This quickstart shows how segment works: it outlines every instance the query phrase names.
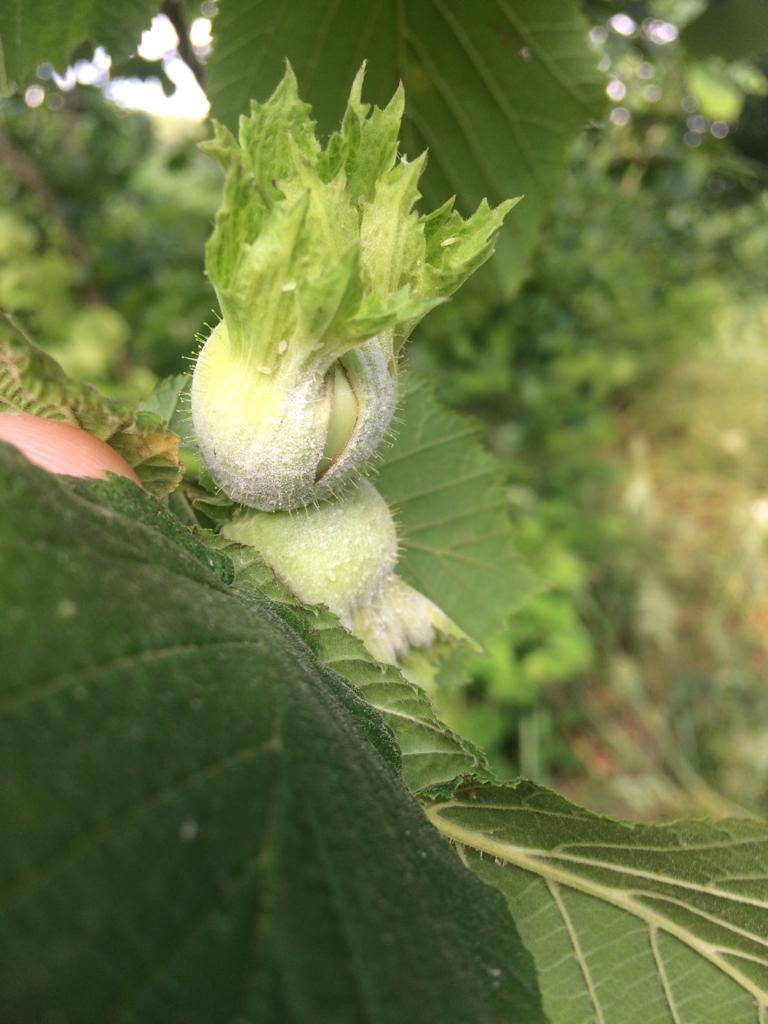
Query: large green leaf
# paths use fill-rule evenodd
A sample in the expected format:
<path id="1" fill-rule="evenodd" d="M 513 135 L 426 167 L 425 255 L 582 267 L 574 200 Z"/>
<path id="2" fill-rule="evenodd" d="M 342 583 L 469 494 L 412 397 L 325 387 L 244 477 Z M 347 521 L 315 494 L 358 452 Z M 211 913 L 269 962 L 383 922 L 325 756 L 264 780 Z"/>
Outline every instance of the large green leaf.
<path id="1" fill-rule="evenodd" d="M 631 826 L 598 817 L 529 782 L 512 785 L 468 787 L 428 810 L 431 821 L 458 846 L 462 858 L 481 878 L 502 890 L 523 938 L 537 961 L 545 1008 L 553 1024 L 763 1024 L 768 1018 L 768 826 L 763 822 L 740 820 Z"/>
<path id="2" fill-rule="evenodd" d="M 32 76 L 40 63 L 47 62 L 62 70 L 75 48 L 81 44 L 103 45 L 114 58 L 125 56 L 137 47 L 142 30 L 149 27 L 150 19 L 160 6 L 156 0 L 124 0 L 119 4 L 108 4 L 100 0 L 4 0 L 0 7 L 0 93 L 17 86 L 26 78 Z"/>
<path id="3" fill-rule="evenodd" d="M 397 572 L 442 608 L 479 645 L 504 630 L 511 614 L 536 588 L 536 581 L 516 553 L 506 497 L 501 483 L 502 465 L 480 443 L 481 424 L 442 407 L 426 382 L 406 378 L 394 443 L 382 451 L 383 460 L 375 481 L 396 515 L 401 551 Z"/>
<path id="4" fill-rule="evenodd" d="M 428 206 L 436 207 L 455 193 L 461 212 L 470 213 L 485 196 L 493 204 L 524 193 L 525 199 L 500 237 L 493 266 L 499 283 L 509 292 L 518 284 L 542 219 L 561 182 L 568 146 L 582 126 L 602 110 L 602 85 L 586 40 L 586 24 L 574 0 L 487 0 L 481 3 L 451 0 L 377 0 L 371 4 L 350 0 L 255 2 L 251 0 L 222 0 L 215 24 L 215 44 L 208 71 L 209 94 L 215 116 L 232 127 L 251 99 L 266 99 L 280 79 L 284 57 L 291 60 L 303 92 L 324 132 L 337 126 L 355 73 L 365 58 L 369 63 L 364 97 L 382 105 L 389 99 L 400 79 L 406 89 L 406 120 L 401 145 L 411 159 L 429 146 L 429 165 L 422 190 Z"/>
<path id="5" fill-rule="evenodd" d="M 380 713 L 392 730 L 401 752 L 403 775 L 410 789 L 415 792 L 441 783 L 448 783 L 463 775 L 491 778 L 486 758 L 474 745 L 457 735 L 438 719 L 430 698 L 422 688 L 409 681 L 393 666 L 376 663 L 360 641 L 348 632 L 326 607 L 303 608 L 253 550 L 224 540 L 224 548 L 235 564 L 238 583 L 243 586 L 254 586 L 282 609 L 289 609 L 321 661 L 354 683 L 367 699 Z"/>
<path id="6" fill-rule="evenodd" d="M 231 591 L 229 562 L 192 539 L 159 505 L 125 481 L 88 483 L 47 476 L 5 446 L 0 451 L 0 764 L 3 840 L 0 846 L 0 984 L 3 1018 L 18 1024 L 47 1021 L 213 1024 L 241 1019 L 262 1024 L 429 1021 L 542 1022 L 532 962 L 510 929 L 503 901 L 464 870 L 406 792 L 397 771 L 397 750 L 379 716 L 336 674 L 324 668 L 264 600 Z"/>

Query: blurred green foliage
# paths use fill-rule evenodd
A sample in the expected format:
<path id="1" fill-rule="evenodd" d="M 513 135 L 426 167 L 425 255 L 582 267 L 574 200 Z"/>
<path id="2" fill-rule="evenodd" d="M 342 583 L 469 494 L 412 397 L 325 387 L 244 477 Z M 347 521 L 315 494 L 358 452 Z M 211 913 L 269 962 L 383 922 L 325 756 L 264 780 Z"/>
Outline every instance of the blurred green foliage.
<path id="1" fill-rule="evenodd" d="M 764 90 L 759 68 L 689 61 L 680 43 L 654 44 L 638 19 L 627 36 L 602 23 L 592 30 L 614 101 L 612 122 L 585 134 L 573 155 L 568 181 L 545 229 L 527 281 L 512 304 L 489 310 L 458 300 L 428 320 L 411 354 L 441 382 L 442 398 L 486 420 L 489 442 L 510 466 L 510 500 L 517 519 L 520 544 L 545 581 L 541 593 L 527 604 L 486 660 L 477 662 L 471 686 L 444 699 L 446 719 L 488 750 L 501 772 L 522 771 L 542 776 L 605 773 L 622 789 L 615 813 L 684 812 L 686 798 L 716 813 L 724 810 L 698 772 L 739 799 L 758 806 L 768 793 L 768 771 L 732 785 L 735 746 L 745 738 L 744 695 L 762 688 L 760 673 L 744 664 L 750 641 L 743 607 L 738 631 L 719 622 L 725 648 L 715 657 L 708 631 L 717 615 L 716 590 L 724 581 L 723 566 L 706 568 L 704 555 L 719 535 L 694 523 L 676 542 L 684 556 L 672 570 L 662 524 L 678 513 L 658 494 L 653 529 L 635 509 L 633 491 L 662 487 L 655 460 L 665 459 L 665 482 L 688 478 L 691 448 L 702 453 L 695 423 L 717 416 L 712 404 L 726 389 L 738 405 L 744 375 L 734 374 L 747 323 L 766 337 L 759 310 L 768 262 L 768 176 L 762 164 L 747 160 L 727 136 L 731 129 L 701 112 L 713 99 L 691 89 L 696 75 L 726 82 L 738 97 L 730 112 L 735 121 L 748 89 Z M 686 391 L 685 374 L 704 361 L 718 381 L 720 394 L 700 392 L 671 430 L 668 414 L 681 400 L 670 380 Z M 720 686 L 722 658 L 744 665 L 738 708 Z M 738 467 L 719 466 L 721 488 L 733 493 Z M 687 623 L 694 602 L 703 602 L 711 618 Z M 644 445 L 651 453 L 643 474 L 638 472 L 637 452 Z M 742 420 L 760 409 L 755 400 L 742 408 Z M 712 730 L 712 707 L 717 707 L 723 729 Z M 645 783 L 633 792 L 631 780 L 643 776 Z M 659 725 L 669 715 L 675 726 Z"/>
<path id="2" fill-rule="evenodd" d="M 203 249 L 219 194 L 219 173 L 194 147 L 204 131 L 198 126 L 163 138 L 144 115 L 117 110 L 97 88 L 80 87 L 69 92 L 52 92 L 46 105 L 29 110 L 21 97 L 5 100 L 0 107 L 0 307 L 20 317 L 34 337 L 56 355 L 67 371 L 129 397 L 148 393 L 157 377 L 176 372 L 206 323 L 213 319 L 215 299 L 203 276 Z"/>

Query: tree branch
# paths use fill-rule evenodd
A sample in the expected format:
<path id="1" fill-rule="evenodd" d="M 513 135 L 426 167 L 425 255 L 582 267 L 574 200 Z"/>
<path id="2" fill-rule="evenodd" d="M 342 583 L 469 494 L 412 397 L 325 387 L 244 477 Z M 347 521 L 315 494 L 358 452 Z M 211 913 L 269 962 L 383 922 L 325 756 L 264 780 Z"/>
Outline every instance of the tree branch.
<path id="1" fill-rule="evenodd" d="M 180 5 L 176 0 L 165 0 L 162 7 L 161 11 L 171 22 L 179 38 L 178 53 L 193 73 L 199 85 L 204 87 L 204 70 L 195 53 L 190 41 L 188 27 Z"/>

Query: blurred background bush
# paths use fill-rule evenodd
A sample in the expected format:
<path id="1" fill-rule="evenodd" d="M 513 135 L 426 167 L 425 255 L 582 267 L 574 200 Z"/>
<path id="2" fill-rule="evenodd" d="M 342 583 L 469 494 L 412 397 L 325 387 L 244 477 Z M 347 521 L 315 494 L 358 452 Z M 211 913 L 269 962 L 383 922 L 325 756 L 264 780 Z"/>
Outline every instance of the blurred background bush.
<path id="1" fill-rule="evenodd" d="M 768 57 L 753 52 L 754 39 L 734 39 L 706 21 L 696 0 L 646 0 L 618 5 L 595 0 L 586 6 L 595 61 L 605 74 L 609 112 L 581 136 L 526 278 L 514 300 L 493 306 L 474 289 L 429 316 L 411 346 L 412 366 L 431 375 L 446 402 L 484 420 L 489 445 L 507 466 L 509 502 L 521 549 L 541 583 L 488 653 L 477 659 L 465 685 L 452 684 L 437 696 L 444 718 L 482 745 L 504 776 L 523 772 L 609 813 L 635 818 L 765 809 L 768 796 L 768 293 Z M 45 66 L 23 96 L 0 102 L 0 302 L 71 372 L 120 397 L 143 398 L 161 377 L 179 372 L 216 316 L 214 296 L 203 275 L 203 250 L 219 195 L 219 172 L 195 147 L 205 132 L 199 121 L 149 115 L 120 105 L 170 85 L 153 79 L 181 58 L 204 63 L 206 26 L 216 7 L 208 2 L 180 39 L 166 18 L 156 19 L 155 35 L 169 40 L 165 52 L 98 75 L 99 55 L 88 55 L 62 79 Z"/>

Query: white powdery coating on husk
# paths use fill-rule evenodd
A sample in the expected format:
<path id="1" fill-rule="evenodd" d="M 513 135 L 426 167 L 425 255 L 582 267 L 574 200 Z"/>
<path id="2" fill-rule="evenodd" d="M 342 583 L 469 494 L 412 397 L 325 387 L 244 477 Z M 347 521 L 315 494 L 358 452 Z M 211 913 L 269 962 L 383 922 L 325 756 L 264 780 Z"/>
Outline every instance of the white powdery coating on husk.
<path id="1" fill-rule="evenodd" d="M 259 392 L 244 372 L 220 374 L 214 382 L 202 376 L 206 352 L 204 348 L 195 369 L 191 390 L 192 419 L 202 458 L 213 479 L 227 497 L 241 504 L 265 510 L 294 507 L 310 500 L 315 470 L 323 452 L 327 414 L 323 406 L 324 382 L 318 374 L 284 392 L 272 415 L 256 421 L 242 412 L 250 390 L 254 404 L 258 402 Z"/>
<path id="2" fill-rule="evenodd" d="M 358 418 L 346 446 L 318 482 L 316 477 L 326 440 L 329 413 L 324 370 L 307 371 L 297 381 L 277 372 L 268 375 L 228 355 L 223 323 L 216 328 L 200 352 L 193 375 L 191 397 L 193 424 L 203 461 L 217 485 L 232 501 L 265 511 L 297 508 L 328 497 L 360 469 L 380 444 L 392 420 L 397 400 L 397 388 L 386 353 L 374 339 L 346 356 L 344 362 L 358 405 Z"/>

